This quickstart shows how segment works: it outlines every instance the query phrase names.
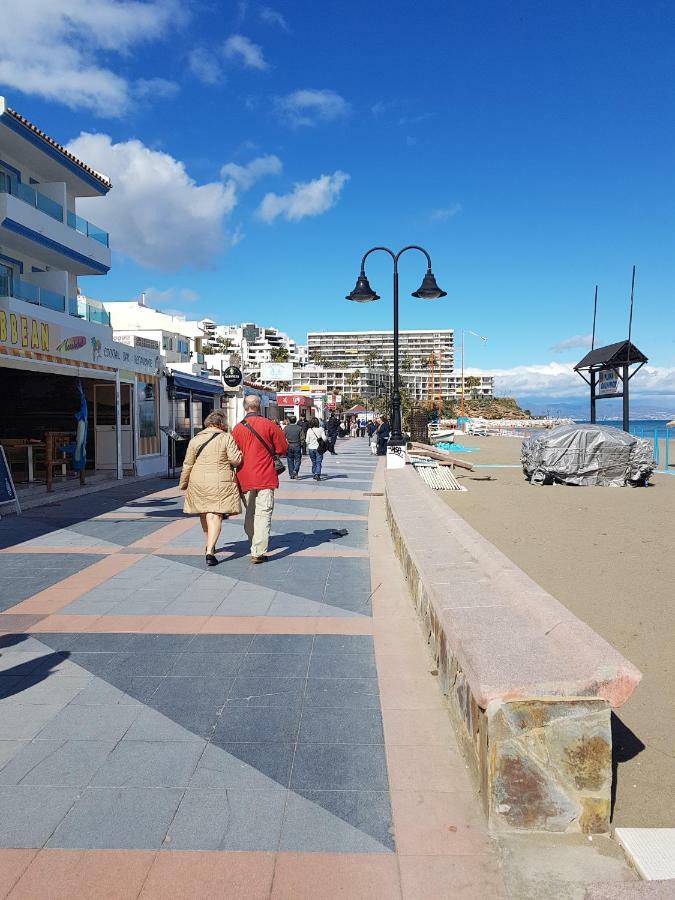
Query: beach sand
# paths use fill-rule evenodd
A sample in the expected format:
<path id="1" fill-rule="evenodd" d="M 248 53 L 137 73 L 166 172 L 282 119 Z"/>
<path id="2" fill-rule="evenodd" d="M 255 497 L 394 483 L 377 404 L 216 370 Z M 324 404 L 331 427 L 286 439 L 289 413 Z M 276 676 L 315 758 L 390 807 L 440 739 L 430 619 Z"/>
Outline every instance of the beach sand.
<path id="1" fill-rule="evenodd" d="M 478 468 L 473 473 L 456 470 L 458 479 L 468 492 L 443 492 L 444 499 L 467 521 L 556 598 L 599 633 L 642 671 L 643 677 L 632 698 L 618 711 L 614 740 L 618 769 L 613 825 L 628 827 L 675 827 L 675 475 L 653 475 L 653 486 L 646 489 L 554 486 L 537 488 L 525 481 L 520 465 L 520 439 L 509 437 L 466 437 L 458 442 L 481 450 L 460 456 L 476 465 L 519 465 L 515 468 Z"/>

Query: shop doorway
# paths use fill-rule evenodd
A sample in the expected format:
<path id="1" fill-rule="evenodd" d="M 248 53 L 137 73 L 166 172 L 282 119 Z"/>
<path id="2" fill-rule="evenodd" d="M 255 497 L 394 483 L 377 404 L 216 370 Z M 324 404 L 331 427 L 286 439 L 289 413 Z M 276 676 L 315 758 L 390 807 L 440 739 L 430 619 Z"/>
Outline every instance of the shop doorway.
<path id="1" fill-rule="evenodd" d="M 117 431 L 115 405 L 115 383 L 96 383 L 94 387 L 94 420 L 96 468 L 102 470 L 115 470 L 117 466 Z M 133 447 L 133 386 L 122 382 L 120 386 L 121 394 L 121 431 L 122 467 L 126 470 L 133 469 L 134 458 Z"/>

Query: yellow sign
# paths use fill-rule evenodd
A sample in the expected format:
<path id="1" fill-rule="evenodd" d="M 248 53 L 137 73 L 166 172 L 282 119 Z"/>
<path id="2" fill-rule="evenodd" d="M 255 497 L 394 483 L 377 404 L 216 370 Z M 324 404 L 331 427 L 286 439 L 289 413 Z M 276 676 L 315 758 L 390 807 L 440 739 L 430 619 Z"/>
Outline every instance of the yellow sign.
<path id="1" fill-rule="evenodd" d="M 8 313 L 0 309 L 0 344 L 4 344 L 25 349 L 49 352 L 49 324 L 28 316 L 23 316 L 12 312 Z"/>

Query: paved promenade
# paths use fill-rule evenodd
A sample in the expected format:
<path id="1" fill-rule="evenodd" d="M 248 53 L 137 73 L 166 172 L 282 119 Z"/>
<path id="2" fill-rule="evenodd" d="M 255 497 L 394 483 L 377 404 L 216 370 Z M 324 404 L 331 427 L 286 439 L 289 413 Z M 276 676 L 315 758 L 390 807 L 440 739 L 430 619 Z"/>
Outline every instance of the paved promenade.
<path id="1" fill-rule="evenodd" d="M 0 521 L 0 881 L 0 897 L 184 898 L 488 898 L 505 896 L 497 854 L 460 755 L 392 549 L 384 519 L 382 473 L 363 440 L 340 441 L 338 456 L 326 459 L 326 481 L 312 482 L 306 459 L 298 482 L 284 477 L 277 498 L 269 563 L 251 566 L 240 518 L 224 523 L 217 569 L 205 569 L 199 521 L 182 516 L 178 489 L 166 480 L 129 485 Z"/>

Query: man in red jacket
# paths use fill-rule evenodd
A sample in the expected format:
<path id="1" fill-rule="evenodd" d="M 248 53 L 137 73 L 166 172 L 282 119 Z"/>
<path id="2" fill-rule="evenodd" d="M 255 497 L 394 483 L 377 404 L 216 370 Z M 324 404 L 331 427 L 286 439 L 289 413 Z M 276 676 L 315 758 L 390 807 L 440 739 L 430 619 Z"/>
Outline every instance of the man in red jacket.
<path id="1" fill-rule="evenodd" d="M 244 529 L 251 543 L 251 558 L 253 563 L 266 562 L 274 502 L 274 490 L 279 487 L 279 480 L 274 468 L 274 454 L 284 455 L 289 447 L 282 430 L 277 424 L 260 416 L 261 400 L 257 395 L 247 395 L 244 400 L 245 418 L 232 430 L 232 436 L 243 455 L 243 462 L 236 472 L 240 490 L 245 497 L 246 511 Z"/>

